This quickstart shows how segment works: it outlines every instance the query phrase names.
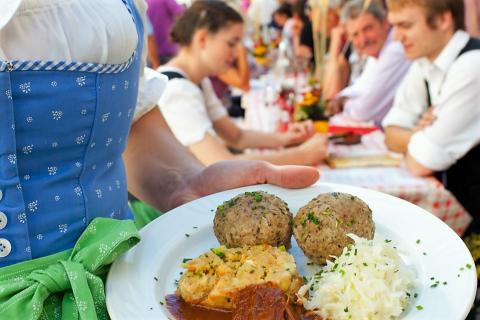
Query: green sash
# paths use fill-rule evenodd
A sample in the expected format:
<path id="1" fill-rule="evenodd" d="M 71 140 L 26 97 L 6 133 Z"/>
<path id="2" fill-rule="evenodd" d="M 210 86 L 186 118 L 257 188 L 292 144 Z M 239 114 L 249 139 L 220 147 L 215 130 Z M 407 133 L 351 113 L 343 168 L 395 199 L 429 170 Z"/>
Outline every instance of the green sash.
<path id="1" fill-rule="evenodd" d="M 93 220 L 80 237 L 74 248 L 54 255 L 20 263 L 6 267 L 0 269 L 0 319 L 83 319 L 87 320 L 104 319 L 109 319 L 105 301 L 104 281 L 110 265 L 114 260 L 140 241 L 138 231 L 133 221 L 98 218 Z"/>

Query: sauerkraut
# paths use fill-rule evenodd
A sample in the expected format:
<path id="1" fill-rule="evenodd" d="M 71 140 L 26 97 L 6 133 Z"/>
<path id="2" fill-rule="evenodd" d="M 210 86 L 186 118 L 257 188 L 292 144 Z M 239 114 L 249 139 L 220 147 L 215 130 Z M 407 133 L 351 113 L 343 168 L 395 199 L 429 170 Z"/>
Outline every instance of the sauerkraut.
<path id="1" fill-rule="evenodd" d="M 306 310 L 310 310 L 325 319 L 344 320 L 374 320 L 397 319 L 409 305 L 415 293 L 416 281 L 415 273 L 405 265 L 398 253 L 396 248 L 389 244 L 389 240 L 382 242 L 360 238 L 352 234 L 348 234 L 356 243 L 345 248 L 340 256 L 332 261 L 328 261 L 326 266 L 321 269 L 298 291 L 298 296 Z"/>

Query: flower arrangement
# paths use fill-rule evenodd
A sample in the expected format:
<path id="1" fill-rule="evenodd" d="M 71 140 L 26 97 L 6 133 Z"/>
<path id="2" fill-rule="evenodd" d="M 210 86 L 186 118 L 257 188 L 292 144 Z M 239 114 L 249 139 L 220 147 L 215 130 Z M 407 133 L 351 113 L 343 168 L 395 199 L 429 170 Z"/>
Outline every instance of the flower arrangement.
<path id="1" fill-rule="evenodd" d="M 261 65 L 266 65 L 268 62 L 268 52 L 269 54 L 268 46 L 266 45 L 261 37 L 259 37 L 254 43 L 253 49 L 252 50 L 252 54 L 254 57 L 256 62 Z"/>
<path id="2" fill-rule="evenodd" d="M 294 121 L 315 120 L 325 120 L 329 119 L 325 115 L 325 101 L 321 100 L 319 90 L 313 90 L 305 93 L 302 101 L 298 102 L 295 108 L 294 115 Z"/>

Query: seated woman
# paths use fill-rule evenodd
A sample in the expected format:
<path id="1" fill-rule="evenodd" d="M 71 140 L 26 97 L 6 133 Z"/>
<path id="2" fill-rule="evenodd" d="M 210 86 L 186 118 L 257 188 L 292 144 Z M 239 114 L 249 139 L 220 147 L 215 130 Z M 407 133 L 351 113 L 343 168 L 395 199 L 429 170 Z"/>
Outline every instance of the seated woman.
<path id="1" fill-rule="evenodd" d="M 322 161 L 326 153 L 326 137 L 314 134 L 313 125 L 309 122 L 294 125 L 285 133 L 266 133 L 241 129 L 229 118 L 226 111 L 215 94 L 208 77 L 222 73 L 231 66 L 243 35 L 243 20 L 239 13 L 222 2 L 196 2 L 178 19 L 171 32 L 172 39 L 179 44 L 180 50 L 177 56 L 158 70 L 171 78 L 159 103 L 162 112 L 169 126 L 179 141 L 190 149 L 197 158 L 206 165 L 228 159 L 261 159 L 276 164 L 294 164 L 315 165 Z M 255 148 L 276 148 L 294 145 L 294 147 L 261 154 L 232 154 L 228 147 L 236 149 Z"/>

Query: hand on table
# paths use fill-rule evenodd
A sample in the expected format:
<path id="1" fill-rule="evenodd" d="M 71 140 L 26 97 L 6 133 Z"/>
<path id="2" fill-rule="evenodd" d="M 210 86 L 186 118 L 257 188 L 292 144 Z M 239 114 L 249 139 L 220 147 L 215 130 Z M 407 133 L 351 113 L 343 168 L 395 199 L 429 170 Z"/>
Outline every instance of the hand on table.
<path id="1" fill-rule="evenodd" d="M 320 134 L 315 134 L 315 135 L 298 147 L 300 152 L 299 156 L 306 160 L 309 165 L 317 165 L 323 161 L 327 156 L 328 139 L 326 135 Z"/>
<path id="2" fill-rule="evenodd" d="M 296 145 L 301 143 L 312 137 L 315 133 L 313 122 L 310 120 L 301 122 L 297 122 L 289 125 L 288 131 L 284 133 L 285 141 L 286 141 L 285 146 Z"/>
<path id="3" fill-rule="evenodd" d="M 218 162 L 208 167 L 207 167 L 197 175 L 188 181 L 181 190 L 177 190 L 171 197 L 170 206 L 172 208 L 201 197 L 218 192 L 231 189 L 245 186 L 265 183 L 275 185 L 282 187 L 295 189 L 307 187 L 316 182 L 319 178 L 319 171 L 315 168 L 303 166 L 276 166 L 263 161 L 251 161 L 230 160 Z"/>
<path id="4" fill-rule="evenodd" d="M 344 108 L 344 106 L 348 98 L 346 97 L 338 97 L 332 100 L 327 103 L 326 111 L 326 115 L 328 116 L 332 116 L 334 115 L 342 112 Z"/>
<path id="5" fill-rule="evenodd" d="M 434 107 L 430 107 L 425 113 L 424 112 L 421 118 L 417 123 L 413 131 L 416 132 L 420 131 L 431 125 L 436 120 L 436 116 L 434 115 L 435 109 Z"/>

